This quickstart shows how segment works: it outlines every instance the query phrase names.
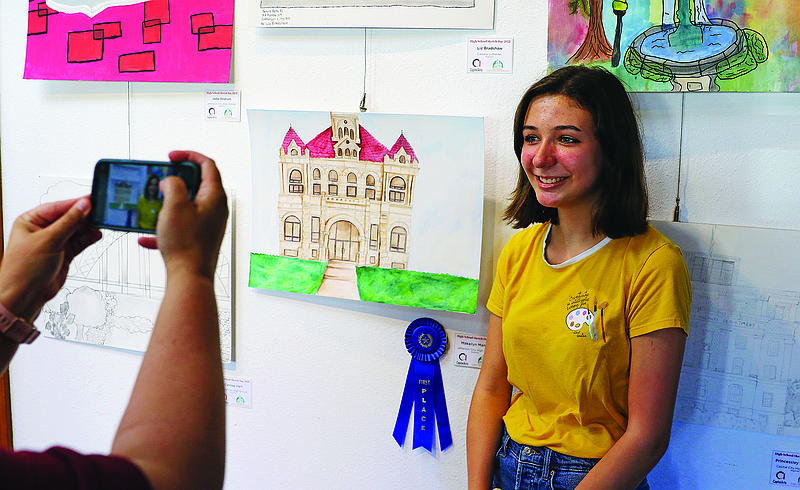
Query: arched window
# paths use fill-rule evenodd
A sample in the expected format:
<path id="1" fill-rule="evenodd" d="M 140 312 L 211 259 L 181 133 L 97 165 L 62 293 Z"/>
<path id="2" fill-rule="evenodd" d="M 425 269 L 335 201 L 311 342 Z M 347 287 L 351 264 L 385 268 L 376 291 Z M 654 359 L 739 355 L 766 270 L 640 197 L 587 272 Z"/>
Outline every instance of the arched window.
<path id="1" fill-rule="evenodd" d="M 296 148 L 292 148 L 290 152 L 290 155 L 293 156 L 297 156 L 298 154 L 298 152 Z"/>
<path id="2" fill-rule="evenodd" d="M 337 182 L 338 180 L 338 175 L 336 171 L 334 170 L 330 170 L 328 176 L 328 180 L 332 182 Z"/>
<path id="3" fill-rule="evenodd" d="M 402 226 L 397 226 L 392 228 L 390 236 L 390 250 L 394 252 L 398 252 L 405 253 L 406 249 L 407 232 Z"/>
<path id="4" fill-rule="evenodd" d="M 365 190 L 365 198 L 369 199 L 374 200 L 376 195 L 375 186 L 376 181 L 374 176 L 370 174 L 366 176 L 365 182 L 367 186 Z"/>
<path id="5" fill-rule="evenodd" d="M 738 358 L 734 358 L 732 365 L 732 373 L 734 374 L 741 375 L 743 371 L 744 362 L 743 358 L 736 357 Z"/>
<path id="6" fill-rule="evenodd" d="M 338 130 L 338 135 L 340 140 L 343 136 L 343 129 L 340 127 Z"/>
<path id="7" fill-rule="evenodd" d="M 701 399 L 707 398 L 708 390 L 708 384 L 707 380 L 701 379 L 696 381 L 695 394 L 696 398 Z"/>
<path id="8" fill-rule="evenodd" d="M 345 149 L 345 156 L 349 157 L 350 155 L 350 151 L 349 149 Z"/>
<path id="9" fill-rule="evenodd" d="M 350 137 L 351 139 L 355 139 L 354 134 L 354 130 L 351 128 L 349 132 L 350 132 Z"/>
<path id="10" fill-rule="evenodd" d="M 346 191 L 348 197 L 357 197 L 357 186 L 354 184 L 357 184 L 357 177 L 355 173 L 351 172 L 347 175 L 347 179 L 348 185 Z"/>
<path id="11" fill-rule="evenodd" d="M 406 183 L 404 179 L 398 176 L 395 177 L 390 180 L 389 201 L 394 202 L 399 202 L 401 203 L 405 201 L 405 195 Z"/>
<path id="12" fill-rule="evenodd" d="M 312 195 L 321 195 L 321 183 L 315 182 L 312 186 Z M 312 176 L 313 180 L 317 181 L 321 179 L 321 172 L 319 168 L 314 168 L 312 172 Z"/>
<path id="13" fill-rule="evenodd" d="M 406 159 L 404 155 L 401 155 L 399 159 L 399 163 L 404 164 L 406 163 Z"/>
<path id="14" fill-rule="evenodd" d="M 284 238 L 286 241 L 299 242 L 301 239 L 301 223 L 299 219 L 295 216 L 288 216 L 284 222 Z"/>
<path id="15" fill-rule="evenodd" d="M 728 401 L 733 404 L 740 404 L 742 400 L 743 390 L 742 385 L 734 384 L 729 386 L 728 391 Z"/>
<path id="16" fill-rule="evenodd" d="M 339 148 L 337 154 L 337 155 L 341 157 L 343 153 L 341 148 Z"/>
<path id="17" fill-rule="evenodd" d="M 289 193 L 303 193 L 304 188 L 303 187 L 302 179 L 302 175 L 301 171 L 297 169 L 293 169 L 289 175 Z"/>

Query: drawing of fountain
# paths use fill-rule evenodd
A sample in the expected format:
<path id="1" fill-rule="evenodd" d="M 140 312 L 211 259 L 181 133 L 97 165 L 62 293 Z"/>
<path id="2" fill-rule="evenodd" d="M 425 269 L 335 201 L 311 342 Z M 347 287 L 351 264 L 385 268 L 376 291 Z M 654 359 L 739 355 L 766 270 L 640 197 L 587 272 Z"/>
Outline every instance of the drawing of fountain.
<path id="1" fill-rule="evenodd" d="M 672 83 L 672 91 L 718 91 L 717 79 L 726 80 L 737 78 L 753 70 L 768 58 L 768 46 L 763 36 L 755 30 L 740 27 L 733 21 L 726 19 L 708 19 L 704 0 L 663 0 L 662 25 L 653 26 L 640 33 L 626 50 L 624 64 L 627 71 L 653 81 Z"/>

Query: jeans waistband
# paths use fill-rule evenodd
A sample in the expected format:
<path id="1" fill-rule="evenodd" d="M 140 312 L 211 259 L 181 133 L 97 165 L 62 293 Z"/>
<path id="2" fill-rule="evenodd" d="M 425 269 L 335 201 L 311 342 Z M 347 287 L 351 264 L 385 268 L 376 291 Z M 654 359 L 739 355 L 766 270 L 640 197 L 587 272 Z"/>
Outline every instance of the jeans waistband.
<path id="1" fill-rule="evenodd" d="M 544 475 L 554 471 L 564 470 L 571 471 L 589 471 L 600 460 L 592 458 L 583 458 L 566 455 L 553 450 L 547 447 L 531 446 L 517 443 L 510 438 L 506 432 L 503 437 L 502 448 L 504 452 L 509 452 L 522 463 L 542 468 Z"/>

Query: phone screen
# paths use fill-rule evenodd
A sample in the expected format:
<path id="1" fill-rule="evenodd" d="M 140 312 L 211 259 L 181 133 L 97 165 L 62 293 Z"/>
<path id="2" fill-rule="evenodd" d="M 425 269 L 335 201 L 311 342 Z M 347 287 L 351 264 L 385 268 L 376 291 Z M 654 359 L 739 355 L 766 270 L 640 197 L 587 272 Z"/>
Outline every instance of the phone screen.
<path id="1" fill-rule="evenodd" d="M 101 160 L 96 164 L 92 192 L 92 210 L 89 221 L 96 227 L 128 231 L 155 233 L 159 213 L 163 204 L 163 195 L 159 189 L 159 182 L 168 176 L 179 175 L 186 183 L 192 200 L 199 184 L 199 167 L 191 162 L 152 162 L 121 160 Z"/>

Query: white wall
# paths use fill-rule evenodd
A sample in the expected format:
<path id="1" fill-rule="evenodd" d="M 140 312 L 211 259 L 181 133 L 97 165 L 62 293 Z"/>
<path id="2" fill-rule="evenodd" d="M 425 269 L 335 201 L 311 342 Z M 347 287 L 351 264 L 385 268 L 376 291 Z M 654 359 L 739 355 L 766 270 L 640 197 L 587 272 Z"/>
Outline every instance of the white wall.
<path id="1" fill-rule="evenodd" d="M 391 434 L 409 361 L 402 339 L 407 324 L 421 316 L 434 316 L 449 330 L 485 334 L 486 308 L 472 316 L 252 290 L 247 286 L 250 231 L 258 217 L 251 215 L 249 137 L 244 109 L 357 111 L 362 94 L 365 29 L 307 29 L 261 30 L 248 27 L 245 1 L 236 4 L 234 83 L 228 85 L 23 81 L 26 2 L 5 2 L 0 13 L 0 122 L 2 149 L 4 220 L 7 231 L 14 217 L 37 204 L 36 179 L 41 175 L 90 178 L 94 162 L 103 157 L 163 159 L 170 149 L 196 149 L 217 159 L 226 185 L 237 190 L 236 365 L 225 375 L 253 379 L 253 409 L 230 408 L 227 489 L 296 488 L 464 488 L 466 484 L 464 437 L 469 400 L 478 371 L 454 367 L 449 353 L 441 359 L 455 447 L 435 457 L 395 445 Z M 367 106 L 371 112 L 483 116 L 485 120 L 485 217 L 483 243 L 480 304 L 485 303 L 496 257 L 512 231 L 497 219 L 517 175 L 510 131 L 514 108 L 524 89 L 545 72 L 546 0 L 498 0 L 494 31 L 367 29 Z M 800 96 L 790 94 L 637 94 L 644 126 L 654 219 L 671 219 L 681 158 L 681 219 L 687 221 L 800 229 L 800 189 L 796 184 L 800 123 Z M 43 339 L 21 348 L 11 367 L 15 443 L 18 448 L 40 449 L 60 443 L 86 451 L 107 452 L 141 359 L 138 355 Z M 491 36 L 515 38 L 513 75 L 471 75 L 466 73 L 466 39 Z M 204 89 L 241 89 L 243 106 L 242 123 L 214 123 L 203 121 Z"/>

